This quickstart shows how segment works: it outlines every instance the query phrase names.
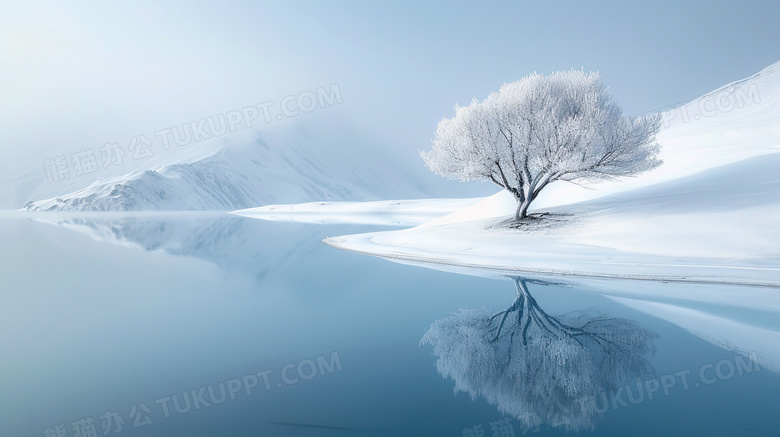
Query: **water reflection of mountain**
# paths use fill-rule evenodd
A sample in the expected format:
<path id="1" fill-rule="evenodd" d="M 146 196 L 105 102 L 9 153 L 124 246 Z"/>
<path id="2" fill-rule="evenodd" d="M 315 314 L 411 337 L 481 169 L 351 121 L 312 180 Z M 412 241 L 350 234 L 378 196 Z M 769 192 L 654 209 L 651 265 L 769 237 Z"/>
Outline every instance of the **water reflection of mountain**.
<path id="1" fill-rule="evenodd" d="M 517 293 L 515 301 L 505 310 L 495 313 L 479 310 L 465 310 L 433 323 L 420 343 L 433 345 L 438 373 L 455 381 L 455 390 L 467 392 L 474 398 L 483 398 L 506 414 L 512 415 L 529 427 L 543 423 L 573 431 L 593 428 L 598 415 L 598 400 L 606 393 L 624 386 L 652 379 L 654 371 L 648 360 L 654 349 L 654 334 L 630 320 L 610 317 L 586 310 L 555 316 L 546 313 L 537 303 L 528 288 L 530 284 L 545 285 L 545 283 L 513 277 Z"/>
<path id="2" fill-rule="evenodd" d="M 97 215 L 86 217 L 69 217 L 56 220 L 35 218 L 87 234 L 95 240 L 137 247 L 149 252 L 161 252 L 172 255 L 194 257 L 211 263 L 228 272 L 248 275 L 263 280 L 288 268 L 295 269 L 310 267 L 313 271 L 323 267 L 305 265 L 307 255 L 321 246 L 319 242 L 324 231 L 322 227 L 310 225 L 271 223 L 224 214 L 190 214 L 192 215 L 123 216 L 108 215 L 104 218 Z"/>

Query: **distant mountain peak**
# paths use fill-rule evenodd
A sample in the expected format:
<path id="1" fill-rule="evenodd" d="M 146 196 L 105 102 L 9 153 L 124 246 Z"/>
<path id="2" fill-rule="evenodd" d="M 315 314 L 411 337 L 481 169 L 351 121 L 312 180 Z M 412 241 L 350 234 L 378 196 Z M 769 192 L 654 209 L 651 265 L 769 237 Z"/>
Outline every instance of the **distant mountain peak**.
<path id="1" fill-rule="evenodd" d="M 24 209 L 35 211 L 112 211 L 135 210 L 233 210 L 274 203 L 294 203 L 321 200 L 348 200 L 359 201 L 398 197 L 413 198 L 429 195 L 402 166 L 354 137 L 338 140 L 318 138 L 310 129 L 292 129 L 251 135 L 244 134 L 202 145 L 190 153 L 183 153 L 156 167 L 93 183 L 87 187 L 64 195 L 25 204 Z"/>

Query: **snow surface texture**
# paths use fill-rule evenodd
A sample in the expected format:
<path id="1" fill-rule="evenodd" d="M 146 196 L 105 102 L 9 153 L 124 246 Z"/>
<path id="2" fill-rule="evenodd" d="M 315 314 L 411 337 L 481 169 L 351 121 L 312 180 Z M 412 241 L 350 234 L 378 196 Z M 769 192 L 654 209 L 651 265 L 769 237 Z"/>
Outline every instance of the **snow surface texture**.
<path id="1" fill-rule="evenodd" d="M 329 224 L 356 224 L 398 226 L 414 226 L 451 213 L 480 202 L 482 198 L 471 198 L 467 199 L 423 199 L 365 202 L 314 202 L 301 204 L 271 205 L 234 211 L 230 214 L 271 221 L 284 221 L 304 223 Z"/>
<path id="2" fill-rule="evenodd" d="M 476 205 L 410 229 L 328 238 L 325 243 L 338 248 L 381 257 L 515 272 L 622 278 L 780 286 L 780 175 L 780 71 L 780 63 L 776 63 L 749 79 L 731 84 L 686 105 L 687 123 L 675 121 L 672 113 L 663 114 L 669 125 L 658 136 L 665 165 L 636 179 L 605 184 L 584 196 L 580 187 L 552 187 L 533 206 L 532 212 L 547 214 L 516 227 L 503 220 L 513 215 L 516 202 L 507 192 L 501 192 Z M 747 95 L 754 88 L 761 101 L 727 111 L 695 117 L 703 109 L 712 108 L 711 99 L 722 99 L 720 107 L 725 109 L 726 96 Z M 550 194 L 561 196 L 554 201 Z"/>
<path id="3" fill-rule="evenodd" d="M 389 157 L 367 147 L 366 141 L 348 132 L 325 132 L 305 126 L 294 126 L 285 130 L 259 132 L 251 131 L 227 136 L 184 148 L 163 164 L 106 180 L 100 180 L 72 193 L 25 204 L 25 209 L 35 211 L 130 211 L 153 210 L 233 210 L 273 203 L 339 200 L 361 201 L 403 197 L 424 197 L 430 195 L 415 176 Z"/>

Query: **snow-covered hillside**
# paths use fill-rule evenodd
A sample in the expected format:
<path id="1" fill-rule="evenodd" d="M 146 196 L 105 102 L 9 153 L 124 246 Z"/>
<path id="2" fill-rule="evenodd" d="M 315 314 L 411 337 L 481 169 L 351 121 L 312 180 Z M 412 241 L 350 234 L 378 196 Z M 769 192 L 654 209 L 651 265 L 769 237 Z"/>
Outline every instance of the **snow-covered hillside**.
<path id="1" fill-rule="evenodd" d="M 27 203 L 25 209 L 37 211 L 187 210 L 231 210 L 276 203 L 340 200 L 362 201 L 401 197 L 417 198 L 429 195 L 416 175 L 371 145 L 367 140 L 342 132 L 325 135 L 315 129 L 295 127 L 263 132 L 246 132 L 217 139 L 184 149 L 167 162 L 121 176 L 95 182 L 85 188 L 55 197 Z"/>
<path id="2" fill-rule="evenodd" d="M 672 123 L 658 136 L 665 162 L 663 166 L 639 179 L 613 183 L 589 195 L 581 202 L 567 202 L 584 196 L 562 197 L 553 202 L 532 204 L 532 212 L 547 212 L 548 216 L 516 226 L 501 221 L 512 216 L 516 204 L 509 193 L 502 192 L 475 205 L 410 229 L 330 238 L 324 241 L 334 247 L 387 258 L 538 274 L 549 274 L 780 286 L 780 176 L 780 63 L 776 63 L 751 78 L 732 84 L 687 105 L 688 122 Z M 695 117 L 714 96 L 726 96 L 754 83 L 760 94 L 760 102 L 716 114 Z"/>
<path id="3" fill-rule="evenodd" d="M 662 112 L 662 126 L 657 138 L 662 147 L 659 156 L 664 164 L 653 170 L 631 178 L 623 178 L 617 181 L 594 183 L 585 188 L 565 182 L 555 182 L 545 189 L 535 201 L 533 206 L 537 208 L 569 204 L 642 187 L 690 175 L 709 169 L 756 156 L 780 152 L 780 60 L 752 76 L 726 85 L 679 107 Z"/>
<path id="4" fill-rule="evenodd" d="M 509 193 L 502 192 L 474 206 L 410 229 L 328 238 L 326 243 L 339 248 L 384 257 L 518 272 L 705 282 L 716 282 L 780 286 L 780 187 L 776 169 L 780 166 L 780 153 L 749 159 L 664 183 L 577 204 L 544 209 L 549 215 L 515 229 L 501 224 L 502 220 L 513 215 L 514 201 Z"/>

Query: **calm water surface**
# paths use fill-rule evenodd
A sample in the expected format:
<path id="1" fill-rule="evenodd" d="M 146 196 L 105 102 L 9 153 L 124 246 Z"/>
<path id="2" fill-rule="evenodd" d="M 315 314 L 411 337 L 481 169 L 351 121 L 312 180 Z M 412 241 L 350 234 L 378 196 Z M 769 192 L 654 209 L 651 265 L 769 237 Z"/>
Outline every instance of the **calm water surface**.
<path id="1" fill-rule="evenodd" d="M 0 436 L 362 436 L 492 436 L 551 435 L 780 436 L 780 320 L 777 290 L 681 284 L 485 277 L 433 270 L 337 251 L 319 243 L 326 236 L 374 230 L 370 227 L 273 223 L 230 216 L 71 218 L 8 215 L 0 220 L 0 394 Z"/>

